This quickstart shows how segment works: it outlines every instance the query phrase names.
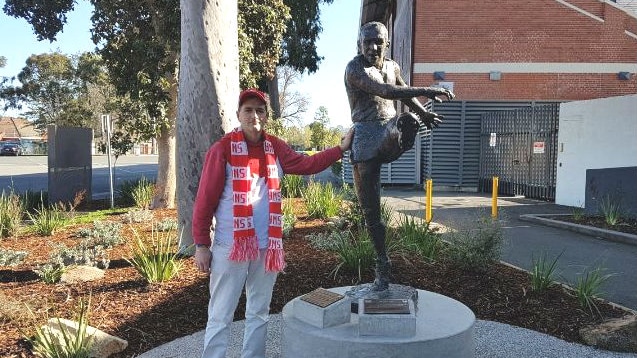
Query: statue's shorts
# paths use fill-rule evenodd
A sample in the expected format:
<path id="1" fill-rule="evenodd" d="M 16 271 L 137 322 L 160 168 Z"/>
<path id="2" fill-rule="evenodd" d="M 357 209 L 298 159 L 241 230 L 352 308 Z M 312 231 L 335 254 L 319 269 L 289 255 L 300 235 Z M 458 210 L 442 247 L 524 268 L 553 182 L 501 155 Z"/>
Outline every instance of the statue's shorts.
<path id="1" fill-rule="evenodd" d="M 353 126 L 354 130 L 354 136 L 351 147 L 350 158 L 352 163 L 374 160 L 384 163 L 388 163 L 393 161 L 400 157 L 404 152 L 412 148 L 419 128 L 419 122 L 416 115 L 409 112 L 405 112 L 389 120 L 381 121 L 373 121 L 355 122 Z"/>

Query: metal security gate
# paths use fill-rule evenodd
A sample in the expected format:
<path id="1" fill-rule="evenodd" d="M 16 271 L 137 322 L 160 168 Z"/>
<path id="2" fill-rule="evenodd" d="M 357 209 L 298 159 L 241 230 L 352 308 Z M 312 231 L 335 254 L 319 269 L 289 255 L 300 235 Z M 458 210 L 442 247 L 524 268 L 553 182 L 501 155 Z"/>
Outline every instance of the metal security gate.
<path id="1" fill-rule="evenodd" d="M 514 195 L 521 195 L 525 197 L 551 201 L 555 199 L 556 164 L 557 154 L 557 138 L 559 118 L 559 103 L 553 103 L 540 106 L 534 106 L 512 110 L 492 112 L 483 114 L 481 120 L 481 131 L 480 190 L 484 192 L 491 192 L 493 176 L 499 177 L 499 194 Z"/>

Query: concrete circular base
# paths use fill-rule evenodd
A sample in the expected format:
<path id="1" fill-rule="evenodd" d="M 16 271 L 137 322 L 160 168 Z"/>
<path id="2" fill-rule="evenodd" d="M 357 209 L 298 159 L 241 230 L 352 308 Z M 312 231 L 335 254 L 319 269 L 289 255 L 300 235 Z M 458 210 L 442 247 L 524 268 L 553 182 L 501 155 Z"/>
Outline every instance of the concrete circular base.
<path id="1" fill-rule="evenodd" d="M 317 328 L 296 318 L 293 311 L 294 302 L 298 297 L 286 304 L 282 311 L 283 323 L 282 356 L 287 358 L 332 357 L 353 357 L 380 358 L 435 357 L 458 358 L 473 357 L 475 353 L 474 330 L 475 315 L 469 308 L 454 299 L 428 291 L 418 290 L 418 309 L 416 315 L 416 334 L 410 337 L 361 336 L 358 333 L 358 314 L 352 314 L 349 323 L 327 328 Z M 343 294 L 351 287 L 338 287 L 329 290 Z"/>

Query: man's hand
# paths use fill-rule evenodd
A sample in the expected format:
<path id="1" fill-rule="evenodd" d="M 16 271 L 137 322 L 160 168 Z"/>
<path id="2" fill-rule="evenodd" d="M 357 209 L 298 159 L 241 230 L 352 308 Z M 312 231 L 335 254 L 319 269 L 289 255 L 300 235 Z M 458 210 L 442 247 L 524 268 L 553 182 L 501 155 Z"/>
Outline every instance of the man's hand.
<path id="1" fill-rule="evenodd" d="M 350 149 L 354 131 L 353 128 L 349 128 L 351 129 L 341 138 L 341 142 L 339 146 L 342 152 L 344 152 Z"/>
<path id="2" fill-rule="evenodd" d="M 437 96 L 446 96 L 448 101 L 449 100 L 453 100 L 456 96 L 451 91 L 445 88 L 433 88 L 433 89 L 427 97 L 431 99 L 435 102 L 441 103 L 443 101 Z"/>
<path id="3" fill-rule="evenodd" d="M 416 113 L 418 116 L 420 120 L 421 124 L 425 126 L 430 130 L 435 127 L 438 127 L 439 125 L 442 121 L 444 117 L 444 116 L 432 112 L 426 111 L 417 111 Z"/>
<path id="4" fill-rule="evenodd" d="M 195 248 L 195 255 L 194 257 L 195 265 L 200 272 L 210 273 L 210 268 L 211 264 L 212 254 L 208 247 L 203 246 Z"/>

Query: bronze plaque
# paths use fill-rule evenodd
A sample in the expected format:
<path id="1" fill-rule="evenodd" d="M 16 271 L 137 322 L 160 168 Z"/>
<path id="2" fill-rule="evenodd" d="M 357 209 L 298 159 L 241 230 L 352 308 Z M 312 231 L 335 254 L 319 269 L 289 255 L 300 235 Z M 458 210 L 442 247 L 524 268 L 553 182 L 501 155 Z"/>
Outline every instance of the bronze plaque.
<path id="1" fill-rule="evenodd" d="M 363 299 L 363 312 L 366 314 L 409 314 L 410 312 L 408 299 Z"/>
<path id="2" fill-rule="evenodd" d="M 317 288 L 315 290 L 300 297 L 300 299 L 305 301 L 311 304 L 324 308 L 328 306 L 333 303 L 338 301 L 345 296 L 322 288 Z"/>

